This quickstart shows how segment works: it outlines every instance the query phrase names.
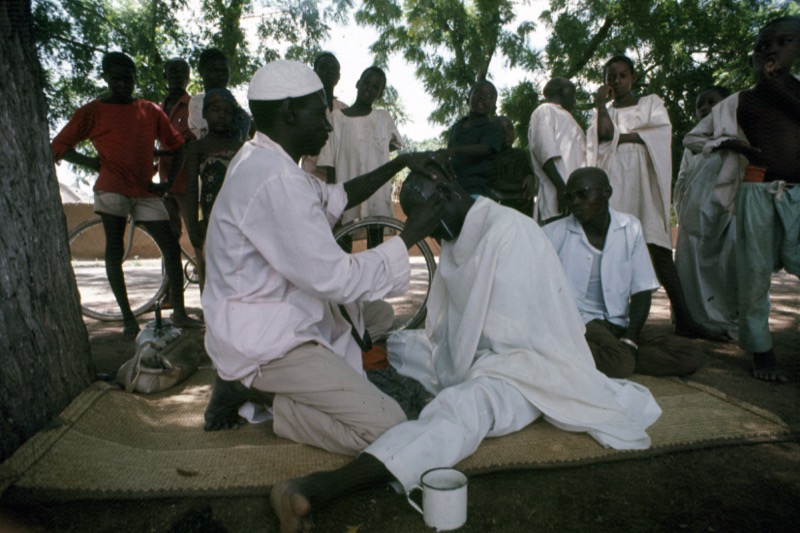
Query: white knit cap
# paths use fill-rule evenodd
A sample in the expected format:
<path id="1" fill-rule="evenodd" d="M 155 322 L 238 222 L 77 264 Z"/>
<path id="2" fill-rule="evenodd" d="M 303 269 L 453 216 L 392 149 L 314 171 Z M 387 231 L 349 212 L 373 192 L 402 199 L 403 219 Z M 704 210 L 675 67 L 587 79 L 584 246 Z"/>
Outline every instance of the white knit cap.
<path id="1" fill-rule="evenodd" d="M 258 69 L 251 79 L 248 91 L 248 99 L 272 101 L 305 96 L 323 89 L 322 81 L 311 68 L 300 62 L 288 60 L 278 60 L 269 63 Z"/>

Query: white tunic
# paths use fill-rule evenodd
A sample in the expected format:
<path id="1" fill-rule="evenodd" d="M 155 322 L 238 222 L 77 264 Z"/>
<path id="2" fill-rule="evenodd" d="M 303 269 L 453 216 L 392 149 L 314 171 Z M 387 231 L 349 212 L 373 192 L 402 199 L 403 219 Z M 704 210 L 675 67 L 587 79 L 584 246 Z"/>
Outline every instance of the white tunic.
<path id="1" fill-rule="evenodd" d="M 318 169 L 318 154 L 316 155 L 304 155 L 301 161 L 301 168 L 306 172 L 315 176 L 323 181 L 327 181 L 327 173 L 325 169 Z M 333 102 L 333 110 L 341 109 L 345 109 L 349 107 L 348 105 L 338 100 L 338 98 L 334 97 Z M 332 120 L 332 113 L 330 109 L 326 109 L 326 117 L 330 123 Z"/>
<path id="2" fill-rule="evenodd" d="M 587 136 L 587 165 L 600 167 L 607 172 L 613 191 L 609 204 L 616 210 L 634 215 L 642 224 L 646 242 L 672 250 L 672 243 L 669 217 L 672 173 L 671 150 L 671 125 L 667 111 L 661 99 L 654 95 L 647 95 L 640 98 L 636 106 L 619 108 L 609 105 L 608 111 L 614 126 L 614 135 L 611 141 L 598 143 L 597 116 L 593 116 Z M 619 143 L 619 136 L 626 133 L 638 133 L 644 143 Z"/>
<path id="3" fill-rule="evenodd" d="M 213 207 L 206 239 L 206 284 L 202 298 L 206 327 L 206 348 L 222 379 L 241 380 L 249 386 L 263 364 L 283 356 L 290 350 L 306 342 L 317 342 L 348 360 L 352 367 L 361 372 L 361 352 L 350 333 L 350 326 L 341 315 L 336 304 L 372 301 L 407 290 L 410 278 L 408 253 L 401 239 L 396 237 L 369 251 L 351 255 L 342 251 L 333 238 L 331 229 L 345 207 L 347 199 L 342 185 L 327 185 L 301 170 L 284 150 L 261 132 L 239 150 L 229 166 L 225 181 Z M 348 311 L 363 335 L 363 322 L 359 305 L 348 306 Z"/>
<path id="4" fill-rule="evenodd" d="M 442 242 L 440 262 L 431 287 L 425 331 L 402 331 L 389 338 L 390 359 L 399 372 L 415 378 L 438 397 L 422 413 L 418 422 L 406 422 L 388 431 L 366 450 L 380 459 L 406 487 L 421 466 L 453 464 L 474 451 L 475 441 L 515 428 L 514 417 L 497 408 L 497 398 L 508 385 L 535 409 L 520 410 L 517 428 L 530 422 L 540 410 L 550 423 L 569 431 L 586 431 L 603 445 L 621 449 L 645 449 L 651 442 L 645 430 L 660 416 L 660 409 L 648 389 L 631 382 L 609 379 L 597 370 L 584 337 L 584 327 L 557 256 L 538 224 L 521 214 L 480 197 L 469 212 L 461 233 L 455 242 Z M 474 427 L 453 420 L 482 421 Z M 487 386 L 494 392 L 486 395 L 479 391 Z M 427 443 L 420 451 L 417 441 Z M 458 403 L 446 399 L 456 395 Z M 435 411 L 456 410 L 450 414 Z"/>
<path id="5" fill-rule="evenodd" d="M 531 116 L 528 132 L 528 140 L 535 174 L 538 178 L 539 186 L 534 212 L 534 219 L 540 222 L 559 215 L 558 206 L 557 190 L 543 169 L 545 162 L 555 158 L 555 166 L 565 183 L 573 171 L 585 166 L 586 150 L 586 136 L 572 115 L 558 104 L 550 103 L 543 103 L 535 109 Z"/>
<path id="6" fill-rule="evenodd" d="M 335 167 L 337 183 L 343 183 L 372 171 L 389 161 L 390 145 L 402 146 L 402 138 L 390 114 L 383 109 L 373 109 L 368 115 L 361 117 L 348 117 L 339 110 L 333 110 L 332 121 L 333 130 L 319 155 L 317 166 Z M 342 218 L 342 224 L 369 216 L 393 216 L 391 193 L 391 181 L 382 187 L 366 201 L 359 205 L 346 211 Z"/>

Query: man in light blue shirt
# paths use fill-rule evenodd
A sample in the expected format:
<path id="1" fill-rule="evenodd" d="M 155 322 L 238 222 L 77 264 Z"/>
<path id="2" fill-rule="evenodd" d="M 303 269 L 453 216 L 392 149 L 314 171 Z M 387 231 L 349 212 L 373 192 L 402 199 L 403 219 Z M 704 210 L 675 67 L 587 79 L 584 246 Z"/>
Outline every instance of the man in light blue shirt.
<path id="1" fill-rule="evenodd" d="M 544 230 L 559 256 L 586 327 L 585 335 L 598 369 L 610 377 L 624 378 L 635 372 L 652 375 L 684 375 L 694 373 L 702 362 L 686 345 L 683 339 L 672 338 L 663 347 L 640 341 L 640 334 L 649 314 L 652 292 L 659 287 L 648 253 L 640 222 L 632 215 L 615 211 L 608 206 L 612 191 L 607 175 L 600 168 L 588 167 L 574 171 L 569 177 L 564 196 L 570 215 L 546 225 Z"/>

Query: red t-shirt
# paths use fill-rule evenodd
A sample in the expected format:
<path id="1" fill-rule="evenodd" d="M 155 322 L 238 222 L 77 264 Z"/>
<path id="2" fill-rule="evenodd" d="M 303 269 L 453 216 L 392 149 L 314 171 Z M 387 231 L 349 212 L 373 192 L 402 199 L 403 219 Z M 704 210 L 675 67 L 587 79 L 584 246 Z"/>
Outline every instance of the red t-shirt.
<path id="1" fill-rule="evenodd" d="M 155 140 L 159 141 L 163 149 L 174 151 L 183 146 L 183 139 L 170 123 L 168 118 L 156 104 L 145 100 L 135 100 L 128 104 L 111 104 L 95 100 L 76 111 L 68 123 L 52 141 L 51 147 L 55 160 L 60 160 L 64 152 L 86 139 L 91 141 L 98 153 L 100 160 L 100 171 L 93 190 L 116 193 L 129 197 L 156 197 L 146 189 L 154 174 L 154 156 Z"/>

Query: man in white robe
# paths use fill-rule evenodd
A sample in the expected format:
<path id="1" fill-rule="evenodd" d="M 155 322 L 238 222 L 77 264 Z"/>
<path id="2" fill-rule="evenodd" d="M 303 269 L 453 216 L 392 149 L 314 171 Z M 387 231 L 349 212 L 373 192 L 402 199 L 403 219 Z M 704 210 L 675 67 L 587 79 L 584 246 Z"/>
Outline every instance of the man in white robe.
<path id="1" fill-rule="evenodd" d="M 573 171 L 585 165 L 586 135 L 571 114 L 575 104 L 575 85 L 565 78 L 554 78 L 545 85 L 543 93 L 547 101 L 537 107 L 531 115 L 528 133 L 528 143 L 535 174 L 538 179 L 539 186 L 534 211 L 534 219 L 542 225 L 546 220 L 566 213 L 558 197 L 559 193 L 564 189 L 566 180 Z"/>
<path id="2" fill-rule="evenodd" d="M 418 167 L 432 162 L 426 154 L 402 154 L 386 165 L 345 184 L 327 185 L 297 167 L 301 155 L 320 151 L 331 128 L 324 113 L 327 108 L 321 82 L 311 68 L 294 61 L 274 61 L 257 70 L 247 92 L 259 132 L 243 146 L 232 161 L 210 219 L 206 242 L 207 278 L 202 300 L 207 325 L 205 346 L 218 374 L 206 414 L 206 430 L 216 430 L 239 425 L 238 410 L 245 401 L 271 395 L 275 434 L 341 454 L 356 454 L 385 430 L 406 418 L 398 404 L 375 387 L 363 376 L 361 352 L 366 329 L 361 304 L 406 291 L 410 278 L 408 248 L 429 234 L 441 215 L 421 213 L 408 219 L 403 232 L 372 250 L 351 255 L 341 251 L 330 230 L 345 208 L 364 201 L 407 165 Z"/>
<path id="3" fill-rule="evenodd" d="M 317 473 L 274 486 L 270 500 L 282 523 L 282 531 L 305 530 L 312 510 L 347 492 L 376 483 L 398 481 L 407 492 L 427 469 L 453 465 L 472 454 L 484 438 L 500 436 L 518 431 L 543 415 L 547 421 L 565 430 L 587 432 L 602 445 L 619 449 L 646 449 L 651 443 L 645 430 L 660 416 L 660 409 L 647 389 L 631 382 L 609 379 L 597 370 L 583 335 L 583 325 L 558 258 L 540 228 L 527 217 L 484 198 L 474 201 L 456 182 L 432 181 L 412 172 L 404 184 L 400 203 L 409 215 L 418 212 L 425 201 L 438 196 L 445 198 L 445 211 L 436 237 L 443 238 L 440 263 L 430 291 L 426 329 L 399 333 L 389 339 L 390 359 L 400 373 L 416 378 L 437 397 L 422 411 L 418 420 L 405 422 L 387 431 L 351 463 L 336 471 Z"/>

